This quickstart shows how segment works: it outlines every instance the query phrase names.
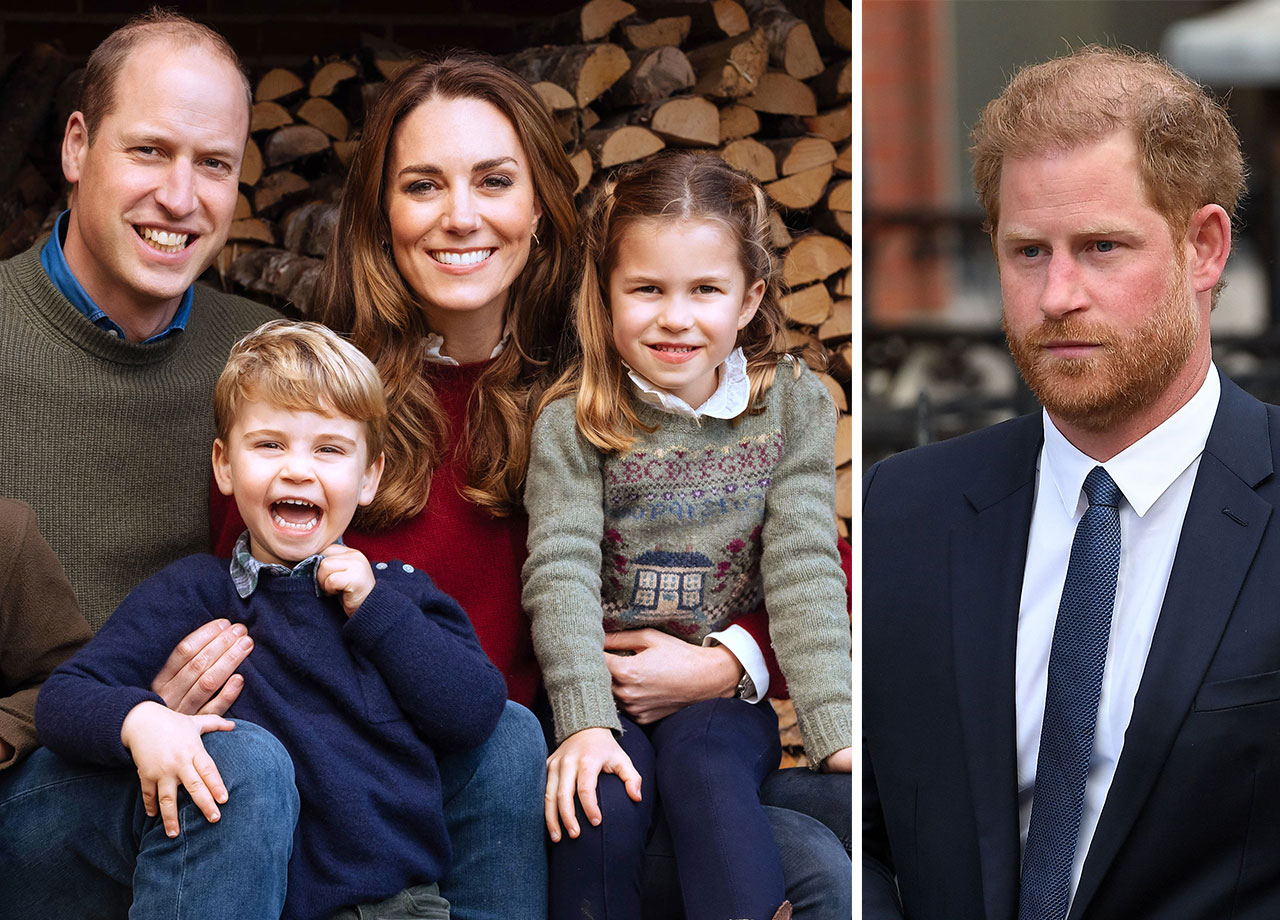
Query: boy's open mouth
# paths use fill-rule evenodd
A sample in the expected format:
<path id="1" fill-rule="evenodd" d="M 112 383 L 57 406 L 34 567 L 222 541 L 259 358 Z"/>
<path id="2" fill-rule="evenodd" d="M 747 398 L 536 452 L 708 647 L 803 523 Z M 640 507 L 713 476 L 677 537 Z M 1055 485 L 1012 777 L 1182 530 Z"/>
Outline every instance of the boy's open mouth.
<path id="1" fill-rule="evenodd" d="M 151 247 L 166 254 L 174 254 L 180 252 L 198 238 L 197 234 L 171 232 L 154 228 L 134 225 L 135 232 Z"/>
<path id="2" fill-rule="evenodd" d="M 309 532 L 317 527 L 323 515 L 323 511 L 319 507 L 300 499 L 286 499 L 272 503 L 270 507 L 272 519 L 277 526 L 302 533 Z"/>

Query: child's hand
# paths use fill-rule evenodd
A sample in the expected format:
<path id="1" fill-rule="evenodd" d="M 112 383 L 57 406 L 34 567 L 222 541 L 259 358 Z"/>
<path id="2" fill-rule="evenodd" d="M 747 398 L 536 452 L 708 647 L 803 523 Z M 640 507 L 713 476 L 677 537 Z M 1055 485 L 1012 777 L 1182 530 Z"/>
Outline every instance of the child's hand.
<path id="1" fill-rule="evenodd" d="M 323 558 L 318 568 L 317 578 L 322 590 L 329 594 L 341 594 L 343 607 L 348 617 L 354 615 L 374 587 L 375 581 L 372 569 L 366 557 L 358 551 L 340 544 L 333 544 L 323 551 Z"/>
<path id="2" fill-rule="evenodd" d="M 564 740 L 547 761 L 547 787 L 544 803 L 545 818 L 552 842 L 558 842 L 561 837 L 559 817 L 563 817 L 565 828 L 571 838 L 578 838 L 580 831 L 575 812 L 574 795 L 576 789 L 584 813 L 593 826 L 600 824 L 602 817 L 596 798 L 597 778 L 601 772 L 612 773 L 622 780 L 631 799 L 637 802 L 641 801 L 641 777 L 628 756 L 615 739 L 611 730 L 606 728 L 588 728 L 575 733 Z"/>
<path id="3" fill-rule="evenodd" d="M 852 773 L 852 750 L 850 746 L 830 754 L 822 763 L 821 768 L 822 772 L 835 773 Z"/>
<path id="4" fill-rule="evenodd" d="M 201 737 L 205 732 L 233 730 L 234 723 L 219 716 L 210 714 L 191 716 L 176 713 L 153 701 L 145 701 L 129 711 L 122 725 L 121 739 L 138 769 L 146 814 L 153 817 L 160 813 L 167 836 L 176 837 L 179 832 L 177 787 L 180 783 L 210 822 L 216 822 L 221 817 L 216 803 L 226 803 L 228 794 L 215 764 L 203 746 Z"/>

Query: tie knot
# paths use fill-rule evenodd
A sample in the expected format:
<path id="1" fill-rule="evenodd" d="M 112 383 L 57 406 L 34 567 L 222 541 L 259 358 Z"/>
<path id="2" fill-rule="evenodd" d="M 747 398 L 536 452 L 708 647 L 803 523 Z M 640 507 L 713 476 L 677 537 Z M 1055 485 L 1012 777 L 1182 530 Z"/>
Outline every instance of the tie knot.
<path id="1" fill-rule="evenodd" d="M 1093 468 L 1086 478 L 1083 487 L 1091 506 L 1099 506 L 1118 507 L 1122 494 L 1119 488 L 1110 477 L 1103 467 L 1099 466 Z"/>

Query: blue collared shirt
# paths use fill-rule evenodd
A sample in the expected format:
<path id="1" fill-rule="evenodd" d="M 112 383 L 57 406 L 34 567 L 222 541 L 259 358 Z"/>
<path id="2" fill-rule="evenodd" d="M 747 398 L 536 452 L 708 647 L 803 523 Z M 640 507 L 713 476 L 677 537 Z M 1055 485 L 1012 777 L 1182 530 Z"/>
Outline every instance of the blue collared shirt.
<path id="1" fill-rule="evenodd" d="M 47 274 L 62 294 L 97 327 L 120 338 L 126 338 L 126 334 L 91 298 L 74 275 L 66 261 L 62 244 L 69 210 L 64 210 L 57 219 L 53 231 L 41 252 L 41 262 Z M 194 287 L 190 286 L 185 292 L 173 319 L 163 331 L 144 340 L 144 344 L 158 341 L 183 330 L 189 319 L 194 296 Z"/>
<path id="2" fill-rule="evenodd" d="M 319 562 L 324 558 L 322 554 L 315 554 L 300 561 L 291 568 L 281 564 L 264 563 L 256 559 L 251 553 L 249 533 L 247 529 L 240 536 L 233 551 L 229 569 L 232 580 L 240 597 L 247 598 L 256 590 L 260 577 L 264 573 L 278 576 L 310 578 L 317 596 L 322 596 L 323 592 L 317 579 Z"/>

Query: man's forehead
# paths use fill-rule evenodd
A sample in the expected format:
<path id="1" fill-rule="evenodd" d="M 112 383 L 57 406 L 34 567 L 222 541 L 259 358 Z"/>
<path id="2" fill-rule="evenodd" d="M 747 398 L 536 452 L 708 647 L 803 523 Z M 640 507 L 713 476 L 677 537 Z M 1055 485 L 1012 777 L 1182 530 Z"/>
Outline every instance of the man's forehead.
<path id="1" fill-rule="evenodd" d="M 234 92 L 243 98 L 246 124 L 250 115 L 251 103 L 243 76 L 233 62 L 224 55 L 200 42 L 182 42 L 182 36 L 157 34 L 142 39 L 130 50 L 121 67 L 115 83 L 112 110 L 118 108 L 123 101 L 120 90 L 129 86 L 147 86 L 149 91 L 130 102 L 140 103 L 147 109 L 163 107 L 186 87 L 193 91 L 192 98 L 210 98 L 221 91 Z"/>

